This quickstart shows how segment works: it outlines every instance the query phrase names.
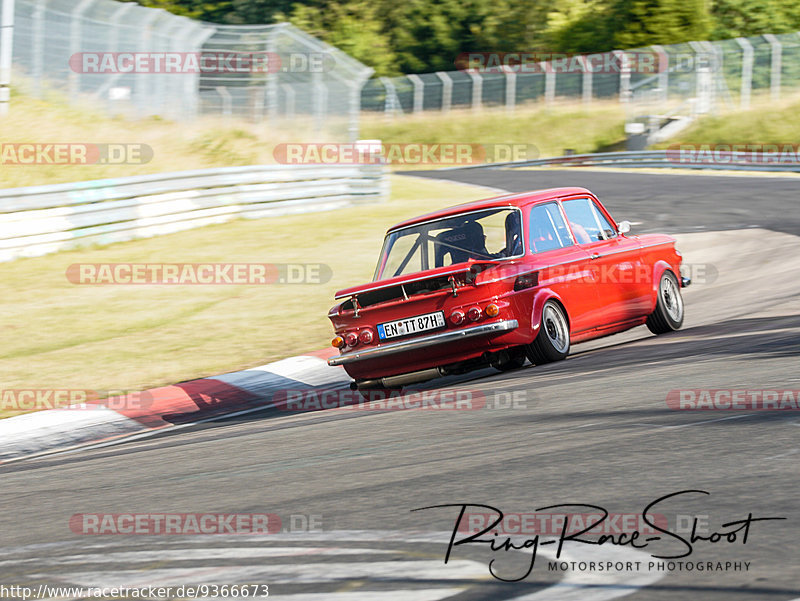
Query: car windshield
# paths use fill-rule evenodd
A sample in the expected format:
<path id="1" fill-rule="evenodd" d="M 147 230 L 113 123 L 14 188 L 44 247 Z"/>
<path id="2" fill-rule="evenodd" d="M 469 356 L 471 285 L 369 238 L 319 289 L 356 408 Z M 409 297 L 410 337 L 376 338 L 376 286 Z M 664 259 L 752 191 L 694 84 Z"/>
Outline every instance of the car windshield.
<path id="1" fill-rule="evenodd" d="M 374 280 L 385 279 L 465 262 L 470 260 L 501 259 L 523 255 L 523 249 L 519 208 L 500 208 L 467 213 L 411 226 L 391 233 L 386 237 Z"/>

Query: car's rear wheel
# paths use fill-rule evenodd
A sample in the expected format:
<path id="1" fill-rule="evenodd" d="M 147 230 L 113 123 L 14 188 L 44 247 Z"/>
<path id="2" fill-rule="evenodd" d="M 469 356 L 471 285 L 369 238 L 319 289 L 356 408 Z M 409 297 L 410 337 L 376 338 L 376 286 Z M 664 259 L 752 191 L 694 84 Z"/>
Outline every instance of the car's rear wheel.
<path id="1" fill-rule="evenodd" d="M 659 282 L 656 308 L 648 317 L 646 323 L 649 330 L 657 335 L 677 330 L 682 326 L 684 318 L 684 306 L 677 277 L 670 271 L 664 271 Z"/>
<path id="2" fill-rule="evenodd" d="M 544 305 L 538 334 L 534 341 L 526 346 L 526 355 L 533 364 L 539 365 L 565 359 L 569 353 L 570 343 L 569 327 L 565 312 L 559 303 L 553 300 L 548 300 Z"/>
<path id="3" fill-rule="evenodd" d="M 504 372 L 520 368 L 524 365 L 526 358 L 525 347 L 512 347 L 495 353 L 490 360 L 490 365 L 496 369 Z"/>

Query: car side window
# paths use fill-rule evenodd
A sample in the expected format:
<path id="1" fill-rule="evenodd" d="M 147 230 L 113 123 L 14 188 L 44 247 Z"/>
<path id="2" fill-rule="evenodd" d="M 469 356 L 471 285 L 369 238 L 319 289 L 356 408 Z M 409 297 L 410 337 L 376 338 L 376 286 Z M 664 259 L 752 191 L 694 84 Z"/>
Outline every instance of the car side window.
<path id="1" fill-rule="evenodd" d="M 593 201 L 591 204 L 593 209 L 602 228 L 606 239 L 610 239 L 615 237 L 618 235 L 616 229 L 609 221 L 600 210 Z"/>
<path id="2" fill-rule="evenodd" d="M 573 244 L 569 231 L 556 202 L 534 205 L 531 210 L 529 222 L 530 242 L 531 251 L 536 253 L 565 247 Z"/>
<path id="3" fill-rule="evenodd" d="M 563 201 L 562 205 L 578 244 L 586 244 L 607 239 L 616 235 L 611 226 L 595 206 L 591 200 L 585 198 Z"/>

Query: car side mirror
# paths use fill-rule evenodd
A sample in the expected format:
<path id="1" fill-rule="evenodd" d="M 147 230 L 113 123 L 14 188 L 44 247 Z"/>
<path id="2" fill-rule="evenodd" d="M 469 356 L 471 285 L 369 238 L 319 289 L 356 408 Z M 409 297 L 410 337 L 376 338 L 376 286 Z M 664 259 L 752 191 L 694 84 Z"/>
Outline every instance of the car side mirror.
<path id="1" fill-rule="evenodd" d="M 618 229 L 619 233 L 624 234 L 630 232 L 631 228 L 631 223 L 628 221 L 623 221 L 618 224 Z"/>

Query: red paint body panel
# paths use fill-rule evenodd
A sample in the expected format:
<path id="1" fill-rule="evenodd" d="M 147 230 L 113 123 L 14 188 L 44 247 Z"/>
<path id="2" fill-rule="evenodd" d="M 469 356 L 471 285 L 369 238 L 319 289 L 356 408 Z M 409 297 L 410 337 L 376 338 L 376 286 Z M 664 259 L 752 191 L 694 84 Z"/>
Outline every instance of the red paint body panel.
<path id="1" fill-rule="evenodd" d="M 579 243 L 570 221 L 572 245 L 536 253 L 527 244 L 522 258 L 473 261 L 395 277 L 345 289 L 335 296 L 348 299 L 333 307 L 328 314 L 337 335 L 369 329 L 376 333 L 377 325 L 443 310 L 446 323 L 444 328 L 382 341 L 375 335 L 372 342 L 342 349 L 338 358 L 345 359 L 347 355 L 364 352 L 366 356 L 343 364 L 349 375 L 357 380 L 379 378 L 453 364 L 482 357 L 486 354 L 530 343 L 538 336 L 542 307 L 548 299 L 554 298 L 566 308 L 572 343 L 588 340 L 625 330 L 643 323 L 655 307 L 659 278 L 666 268 L 680 276 L 681 254 L 675 250 L 673 237 L 657 234 L 630 236 L 618 233 L 610 239 Z M 522 210 L 522 236 L 528 240 L 531 208 L 541 203 L 576 199 L 590 199 L 616 229 L 616 223 L 592 193 L 582 188 L 558 188 L 504 196 L 452 207 L 402 222 L 390 229 L 389 233 L 434 220 L 489 208 L 518 207 Z M 441 343 L 437 336 L 480 325 L 506 322 L 516 320 L 516 328 Z M 433 280 L 441 286 L 444 278 L 451 278 L 456 286 L 455 297 L 451 288 L 434 289 L 408 296 L 401 284 Z M 369 355 L 370 349 L 381 348 L 385 353 L 396 341 L 420 339 L 421 348 L 382 356 Z M 475 305 L 482 310 L 479 321 L 453 325 L 448 318 L 455 309 L 465 312 Z M 514 291 L 515 281 L 526 274 L 536 274 L 536 280 L 521 278 L 531 286 Z M 489 302 L 500 306 L 499 316 L 488 318 L 484 313 Z M 353 297 L 369 300 L 354 307 Z"/>

